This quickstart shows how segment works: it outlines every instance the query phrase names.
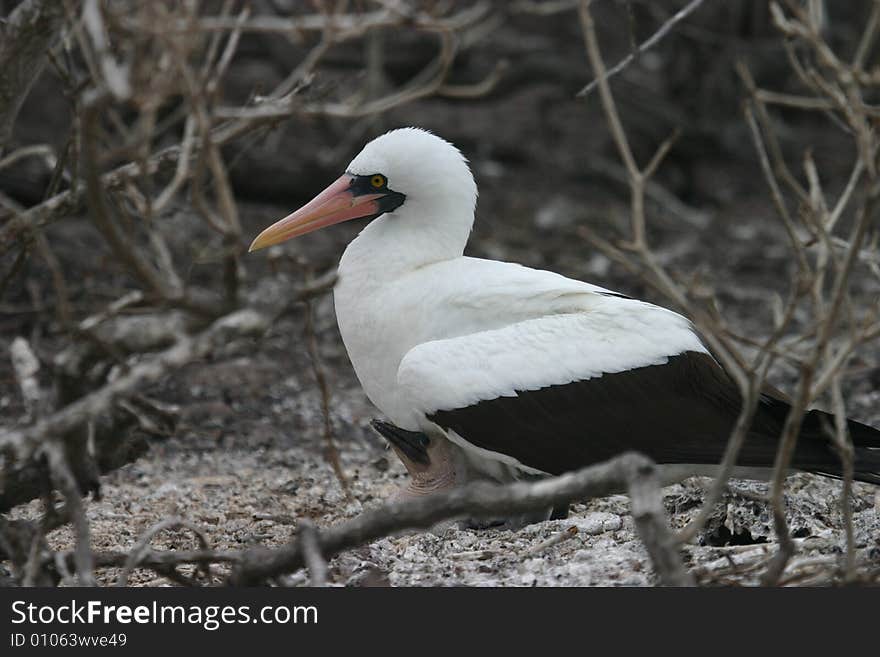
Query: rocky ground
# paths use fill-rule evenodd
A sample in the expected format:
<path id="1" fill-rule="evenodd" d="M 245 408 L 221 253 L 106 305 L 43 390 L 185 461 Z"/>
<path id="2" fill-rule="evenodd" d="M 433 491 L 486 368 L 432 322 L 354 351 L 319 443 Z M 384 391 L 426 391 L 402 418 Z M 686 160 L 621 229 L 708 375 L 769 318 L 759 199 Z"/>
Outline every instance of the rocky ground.
<path id="1" fill-rule="evenodd" d="M 325 526 L 376 505 L 403 481 L 404 473 L 394 457 L 364 430 L 360 439 L 347 443 L 343 460 L 351 494 L 347 497 L 315 445 L 300 445 L 276 436 L 267 421 L 264 446 L 217 448 L 213 438 L 199 441 L 193 434 L 169 441 L 138 461 L 105 478 L 102 500 L 88 504 L 95 550 L 128 551 L 147 528 L 168 517 L 181 517 L 199 526 L 215 549 L 237 549 L 257 544 L 278 545 L 290 539 L 299 518 L 307 517 Z M 574 505 L 569 519 L 537 523 L 518 530 L 463 529 L 451 521 L 429 531 L 390 537 L 342 554 L 331 562 L 330 582 L 348 586 L 640 586 L 655 583 L 649 559 L 635 533 L 627 497 L 618 495 Z M 776 548 L 767 505 L 755 499 L 767 487 L 750 482 L 735 482 L 696 543 L 684 549 L 685 559 L 702 585 L 756 585 L 763 565 Z M 814 476 L 798 474 L 790 479 L 787 500 L 789 519 L 800 550 L 782 581 L 799 585 L 828 583 L 845 547 L 839 503 L 840 485 Z M 870 486 L 858 485 L 854 501 L 857 556 L 867 578 L 875 577 L 880 563 L 880 498 Z M 665 504 L 674 527 L 683 527 L 699 508 L 710 480 L 694 478 L 665 489 Z M 195 549 L 198 543 L 187 529 L 162 533 L 151 542 L 156 549 Z M 129 581 L 133 585 L 156 586 L 168 583 L 148 570 L 135 570 Z M 72 536 L 65 528 L 52 534 L 51 545 L 60 549 L 71 547 Z M 304 571 L 281 580 L 288 585 L 308 585 L 308 575 Z M 118 570 L 100 571 L 100 581 L 115 582 Z M 35 506 L 19 509 L 17 515 L 30 516 L 37 511 Z M 224 569 L 214 568 L 218 578 Z"/>

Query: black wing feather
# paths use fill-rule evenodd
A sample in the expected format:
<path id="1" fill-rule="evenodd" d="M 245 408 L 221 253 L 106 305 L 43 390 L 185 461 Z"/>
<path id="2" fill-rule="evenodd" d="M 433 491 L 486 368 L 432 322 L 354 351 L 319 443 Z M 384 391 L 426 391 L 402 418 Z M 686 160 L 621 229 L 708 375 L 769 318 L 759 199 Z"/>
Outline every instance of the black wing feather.
<path id="1" fill-rule="evenodd" d="M 501 397 L 462 408 L 436 411 L 428 417 L 443 428 L 452 430 L 476 446 L 515 457 L 522 464 L 555 475 L 611 458 L 626 450 L 636 450 L 663 464 L 719 464 L 740 409 L 740 395 L 734 383 L 710 355 L 692 351 L 670 357 L 666 364 L 648 366 L 576 382 L 528 391 L 517 391 L 516 397 Z M 762 397 L 737 465 L 768 468 L 774 462 L 778 441 L 790 404 L 770 387 Z M 792 465 L 799 469 L 838 475 L 841 463 L 823 426 L 821 410 L 808 412 Z M 857 479 L 879 482 L 880 458 L 880 431 L 850 420 L 850 429 L 856 448 Z"/>

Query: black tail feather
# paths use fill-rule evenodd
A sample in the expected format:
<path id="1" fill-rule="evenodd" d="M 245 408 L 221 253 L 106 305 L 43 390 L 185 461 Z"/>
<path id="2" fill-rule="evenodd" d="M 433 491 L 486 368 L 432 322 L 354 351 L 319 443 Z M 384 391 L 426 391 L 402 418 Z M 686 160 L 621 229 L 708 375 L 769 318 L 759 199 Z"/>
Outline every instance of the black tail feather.
<path id="1" fill-rule="evenodd" d="M 854 420 L 848 419 L 847 423 L 854 450 L 854 480 L 880 485 L 880 430 Z M 834 419 L 832 415 L 818 410 L 811 410 L 804 418 L 801 434 L 803 440 L 799 441 L 799 452 L 802 445 L 815 444 L 815 438 L 823 438 L 826 445 L 834 444 L 829 440 L 834 430 Z M 812 467 L 808 470 L 836 477 L 842 477 L 842 468 L 836 450 L 832 450 L 838 461 L 829 467 Z"/>

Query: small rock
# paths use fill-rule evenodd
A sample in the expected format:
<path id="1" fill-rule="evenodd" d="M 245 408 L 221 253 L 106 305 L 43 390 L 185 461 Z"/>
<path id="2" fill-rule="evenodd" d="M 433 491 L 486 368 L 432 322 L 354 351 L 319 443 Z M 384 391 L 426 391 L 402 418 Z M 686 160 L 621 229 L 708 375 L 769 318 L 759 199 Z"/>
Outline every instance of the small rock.
<path id="1" fill-rule="evenodd" d="M 597 535 L 607 531 L 614 531 L 620 529 L 622 525 L 622 521 L 620 516 L 605 512 L 592 512 L 587 514 L 582 518 L 571 518 L 569 523 L 575 525 L 579 531 L 589 535 Z"/>
<path id="2" fill-rule="evenodd" d="M 346 504 L 343 510 L 343 516 L 354 516 L 360 514 L 363 510 L 363 504 L 358 500 L 353 500 Z"/>
<path id="3" fill-rule="evenodd" d="M 150 496 L 151 499 L 156 499 L 168 496 L 172 494 L 179 494 L 181 491 L 179 486 L 172 482 L 166 482 L 159 486 Z"/>

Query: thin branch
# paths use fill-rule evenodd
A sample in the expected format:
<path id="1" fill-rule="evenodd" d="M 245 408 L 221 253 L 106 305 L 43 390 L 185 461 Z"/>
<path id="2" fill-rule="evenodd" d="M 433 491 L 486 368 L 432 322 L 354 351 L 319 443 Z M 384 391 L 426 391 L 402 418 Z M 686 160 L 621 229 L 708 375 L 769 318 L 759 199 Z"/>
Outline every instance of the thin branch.
<path id="1" fill-rule="evenodd" d="M 23 461 L 42 448 L 49 439 L 61 436 L 107 412 L 118 398 L 136 391 L 146 384 L 158 380 L 168 372 L 209 353 L 219 345 L 225 343 L 231 335 L 236 336 L 262 334 L 268 326 L 268 319 L 253 310 L 245 309 L 220 318 L 199 335 L 181 337 L 177 344 L 132 366 L 126 373 L 28 428 L 0 430 L 0 451 L 13 450 L 19 460 Z"/>
<path id="2" fill-rule="evenodd" d="M 43 396 L 37 375 L 40 369 L 40 363 L 26 339 L 19 336 L 12 340 L 9 349 L 13 369 L 22 397 L 26 411 L 30 417 L 35 417 L 38 413 Z"/>
<path id="3" fill-rule="evenodd" d="M 529 548 L 529 549 L 522 553 L 522 557 L 526 558 L 535 556 L 542 553 L 548 549 L 577 536 L 579 531 L 577 525 L 572 525 L 564 530 L 555 534 L 549 538 L 542 542 Z M 478 552 L 478 556 L 482 556 L 482 552 Z"/>
<path id="4" fill-rule="evenodd" d="M 332 421 L 330 410 L 330 391 L 320 356 L 314 329 L 313 304 L 311 299 L 305 299 L 304 329 L 309 357 L 313 372 L 321 394 L 321 404 L 323 420 L 323 433 L 325 454 L 346 496 L 350 497 L 350 487 L 342 467 L 338 450 L 335 445 Z"/>
<path id="5" fill-rule="evenodd" d="M 745 111 L 746 122 L 749 128 L 757 151 L 764 176 L 770 188 L 771 194 L 778 213 L 782 221 L 796 257 L 799 271 L 803 274 L 809 270 L 805 254 L 797 234 L 794 223 L 791 217 L 775 176 L 769 157 L 762 138 L 761 131 L 755 119 L 754 112 L 750 104 L 746 104 Z M 745 69 L 743 66 L 740 71 L 741 75 L 745 75 Z"/>
<path id="6" fill-rule="evenodd" d="M 519 514 L 552 507 L 592 497 L 600 497 L 622 489 L 629 489 L 637 528 L 653 562 L 659 580 L 663 585 L 688 586 L 694 582 L 683 566 L 674 538 L 665 522 L 656 467 L 646 457 L 633 453 L 627 453 L 606 462 L 564 475 L 531 483 L 519 482 L 503 486 L 480 482 L 424 497 L 398 500 L 322 530 L 319 536 L 320 551 L 327 559 L 345 550 L 406 529 L 428 528 L 439 521 L 466 516 L 487 517 Z M 272 577 L 295 571 L 305 566 L 305 556 L 297 539 L 280 549 L 254 548 L 248 551 L 230 575 L 229 582 L 235 585 L 254 585 Z"/>
<path id="7" fill-rule="evenodd" d="M 57 441 L 53 441 L 44 446 L 54 484 L 61 492 L 65 499 L 67 511 L 73 524 L 76 543 L 74 555 L 74 560 L 80 586 L 94 586 L 95 582 L 93 574 L 94 567 L 91 550 L 89 525 L 86 516 L 78 485 L 65 456 L 63 447 Z"/>
<path id="8" fill-rule="evenodd" d="M 150 551 L 149 545 L 152 539 L 161 532 L 171 529 L 182 528 L 188 529 L 194 533 L 199 542 L 201 551 L 207 552 L 211 550 L 209 541 L 202 529 L 193 523 L 182 518 L 173 517 L 161 521 L 154 524 L 145 532 L 131 549 L 123 567 L 116 580 L 116 586 L 124 587 L 128 585 L 128 580 L 132 571 L 139 566 Z M 207 580 L 210 581 L 210 572 L 208 563 L 201 563 Z M 166 573 L 173 572 L 166 569 Z"/>
<path id="9" fill-rule="evenodd" d="M 667 21 L 649 38 L 609 70 L 600 74 L 594 71 L 595 79 L 578 92 L 577 97 L 586 97 L 599 85 L 620 73 L 645 52 L 651 49 L 670 33 L 675 26 L 695 11 L 703 4 L 704 0 L 692 0 Z"/>
<path id="10" fill-rule="evenodd" d="M 9 141 L 15 121 L 23 103 L 46 61 L 46 53 L 59 35 L 65 15 L 65 3 L 54 0 L 24 0 L 3 20 L 0 42 L 0 154 Z M 74 6 L 79 3 L 71 2 Z"/>
<path id="11" fill-rule="evenodd" d="M 863 69 L 868 56 L 873 48 L 878 34 L 878 28 L 880 28 L 880 2 L 874 0 L 871 12 L 852 63 L 852 68 L 856 70 Z"/>
<path id="12" fill-rule="evenodd" d="M 608 77 L 599 47 L 593 19 L 589 7 L 589 0 L 581 0 L 579 14 L 589 60 L 596 78 L 595 84 L 599 87 L 601 100 L 611 133 L 629 176 L 631 186 L 639 184 L 642 178 L 642 174 L 636 162 L 631 150 L 618 114 L 608 82 Z M 637 244 L 643 240 L 637 230 L 634 240 Z"/>
<path id="13" fill-rule="evenodd" d="M 853 521 L 853 512 L 852 497 L 854 473 L 854 447 L 848 428 L 845 402 L 842 391 L 840 375 L 839 371 L 832 385 L 832 400 L 834 415 L 834 428 L 827 433 L 832 435 L 836 447 L 841 458 L 843 481 L 840 500 L 841 510 L 843 516 L 846 545 L 844 572 L 845 581 L 850 582 L 854 580 L 856 567 L 855 540 L 855 533 Z"/>
<path id="14" fill-rule="evenodd" d="M 50 168 L 54 168 L 57 161 L 54 149 L 50 146 L 46 144 L 36 144 L 19 148 L 0 159 L 0 170 L 11 166 L 20 160 L 31 157 L 37 157 L 42 159 L 48 164 Z"/>
<path id="15" fill-rule="evenodd" d="M 298 521 L 296 534 L 305 564 L 309 572 L 312 587 L 323 587 L 327 585 L 327 564 L 321 552 L 319 531 L 312 522 L 306 519 Z"/>

